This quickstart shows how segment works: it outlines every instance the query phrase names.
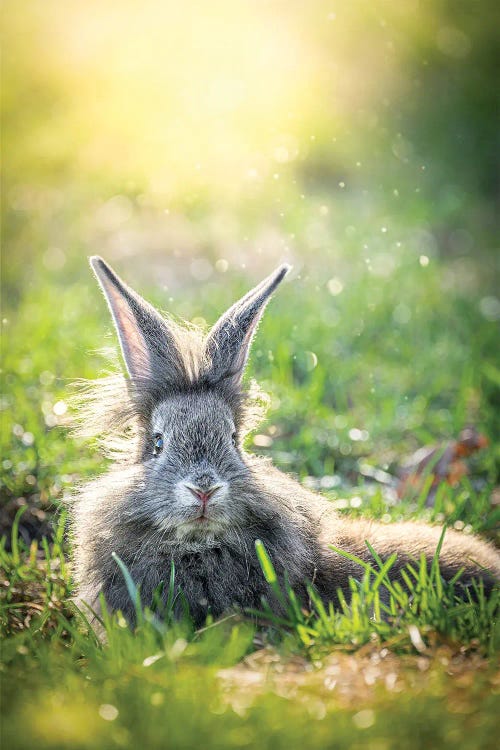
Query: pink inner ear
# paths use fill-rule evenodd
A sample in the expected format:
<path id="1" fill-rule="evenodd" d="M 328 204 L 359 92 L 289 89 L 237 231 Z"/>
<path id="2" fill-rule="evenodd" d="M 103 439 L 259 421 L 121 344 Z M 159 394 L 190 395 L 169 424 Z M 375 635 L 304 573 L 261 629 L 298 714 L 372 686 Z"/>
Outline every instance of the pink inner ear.
<path id="1" fill-rule="evenodd" d="M 151 374 L 151 364 L 147 346 L 144 338 L 140 332 L 135 318 L 128 303 L 119 291 L 107 283 L 106 288 L 113 316 L 119 336 L 121 346 L 129 374 L 134 378 L 149 378 Z"/>

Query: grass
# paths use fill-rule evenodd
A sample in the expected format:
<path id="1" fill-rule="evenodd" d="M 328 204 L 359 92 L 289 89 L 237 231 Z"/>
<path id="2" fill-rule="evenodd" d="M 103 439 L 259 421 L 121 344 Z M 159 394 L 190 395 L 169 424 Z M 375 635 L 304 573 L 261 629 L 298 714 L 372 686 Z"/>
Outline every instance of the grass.
<path id="1" fill-rule="evenodd" d="M 276 617 L 265 600 L 263 612 L 255 612 L 258 618 L 293 632 L 299 645 L 314 653 L 338 644 L 362 645 L 369 642 L 391 643 L 394 649 L 414 649 L 425 652 L 426 648 L 419 629 L 431 634 L 431 638 L 438 636 L 465 643 L 473 641 L 491 656 L 495 655 L 500 645 L 500 633 L 497 620 L 500 598 L 497 590 L 488 600 L 479 584 L 463 602 L 454 588 L 460 580 L 460 571 L 448 585 L 441 578 L 439 568 L 439 553 L 445 533 L 444 529 L 429 572 L 423 556 L 418 565 L 408 564 L 402 572 L 404 584 L 390 582 L 389 573 L 397 558 L 394 554 L 384 563 L 367 541 L 374 563 L 368 564 L 350 553 L 332 546 L 332 550 L 358 564 L 360 568 L 359 579 L 350 579 L 351 597 L 349 603 L 339 591 L 341 608 L 336 611 L 331 602 L 327 609 L 312 585 L 308 585 L 309 601 L 309 612 L 300 608 L 293 590 L 287 585 L 285 591 L 281 590 L 270 559 L 261 542 L 256 542 L 257 553 L 266 580 L 286 611 L 285 616 Z"/>
<path id="2" fill-rule="evenodd" d="M 393 559 L 382 566 L 374 550 L 374 567 L 363 564 L 364 575 L 352 583 L 352 604 L 326 610 L 311 588 L 310 612 L 299 610 L 292 589 L 280 590 L 272 565 L 262 544 L 257 543 L 257 551 L 268 586 L 285 604 L 286 616 L 277 619 L 265 607 L 251 617 L 233 616 L 195 630 L 188 616 L 178 623 L 167 616 L 160 621 L 152 612 L 138 608 L 138 627 L 132 633 L 120 613 L 102 615 L 103 638 L 97 639 L 85 616 L 70 603 L 71 583 L 64 548 L 64 518 L 59 522 L 52 543 L 26 545 L 17 540 L 19 512 L 13 528 L 10 552 L 1 544 L 0 563 L 10 583 L 1 611 L 1 623 L 5 636 L 2 652 L 3 738 L 8 747 L 123 747 L 141 741 L 148 747 L 188 748 L 199 742 L 208 747 L 321 747 L 333 741 L 336 747 L 371 746 L 420 748 L 431 740 L 444 747 L 493 747 L 496 728 L 495 714 L 497 678 L 493 660 L 500 644 L 497 622 L 498 596 L 487 603 L 479 590 L 477 602 L 457 603 L 451 585 L 443 590 L 437 558 L 429 574 L 408 567 L 408 591 L 390 584 L 386 577 Z M 137 591 L 123 563 L 117 558 L 132 598 L 138 600 Z M 385 586 L 391 594 L 388 608 L 381 604 L 378 592 Z M 340 675 L 348 673 L 341 690 L 333 691 Z M 17 690 L 7 688 L 13 679 Z M 174 571 L 169 588 L 174 591 Z"/>
<path id="3" fill-rule="evenodd" d="M 74 482 L 102 471 L 102 460 L 94 447 L 71 439 L 67 431 L 69 382 L 76 377 L 94 377 L 110 365 L 99 349 L 107 343 L 105 309 L 82 258 L 75 253 L 57 275 L 36 260 L 36 294 L 27 275 L 4 312 L 5 349 L 2 433 L 3 539 L 0 555 L 3 596 L 1 608 L 3 738 L 8 747 L 196 747 L 340 747 L 493 747 L 496 738 L 498 625 L 498 597 L 487 602 L 478 590 L 475 601 L 457 602 L 453 586 L 443 588 L 437 565 L 427 578 L 421 565 L 407 570 L 406 588 L 391 587 L 374 551 L 373 564 L 352 581 L 352 602 L 335 610 L 323 607 L 312 591 L 309 610 L 300 611 L 290 590 L 281 591 L 287 614 L 277 622 L 263 604 L 259 612 L 212 622 L 196 632 L 188 619 L 160 626 L 155 615 L 146 612 L 136 632 L 131 634 L 119 614 L 105 618 L 106 644 L 101 644 L 71 603 L 72 585 L 63 521 L 53 522 Z M 268 418 L 247 443 L 328 496 L 339 513 L 370 516 L 384 521 L 417 518 L 498 539 L 499 508 L 492 501 L 499 474 L 499 452 L 494 443 L 469 461 L 470 473 L 457 487 L 440 484 L 432 507 L 427 507 L 425 485 L 398 501 L 394 489 L 396 466 L 403 456 L 423 444 L 454 436 L 468 422 L 493 439 L 498 423 L 496 404 L 499 378 L 495 324 L 480 312 L 484 293 L 478 278 L 476 292 L 464 294 L 460 274 L 450 281 L 450 264 L 434 256 L 422 267 L 412 239 L 416 227 L 408 217 L 392 230 L 403 239 L 401 248 L 379 245 L 368 264 L 356 238 L 346 236 L 346 247 L 336 259 L 323 252 L 319 262 L 311 259 L 273 301 L 259 330 L 249 369 L 272 395 Z M 231 285 L 215 266 L 209 281 L 165 292 L 152 285 L 136 284 L 152 301 L 191 319 L 203 315 L 211 322 L 250 282 L 233 269 Z M 294 229 L 300 234 L 323 200 L 318 196 L 305 208 Z M 357 238 L 373 232 L 374 214 L 356 221 Z M 394 252 L 390 276 L 378 276 L 372 269 L 382 266 L 388 251 Z M 257 549 L 270 588 L 276 585 L 263 548 Z M 382 484 L 370 477 L 377 469 L 386 472 Z M 345 205 L 344 225 L 355 225 Z M 134 282 L 132 265 L 124 275 Z M 326 279 L 321 263 L 331 268 Z"/>

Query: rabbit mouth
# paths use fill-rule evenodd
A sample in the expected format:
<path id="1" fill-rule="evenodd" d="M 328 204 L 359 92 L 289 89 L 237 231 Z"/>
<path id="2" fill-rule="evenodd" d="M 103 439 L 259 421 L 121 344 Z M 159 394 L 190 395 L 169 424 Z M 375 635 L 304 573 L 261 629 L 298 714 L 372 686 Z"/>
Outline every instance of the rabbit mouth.
<path id="1" fill-rule="evenodd" d="M 227 526 L 223 519 L 206 511 L 196 516 L 187 519 L 176 528 L 176 535 L 178 539 L 191 537 L 210 536 L 220 537 L 223 533 Z"/>

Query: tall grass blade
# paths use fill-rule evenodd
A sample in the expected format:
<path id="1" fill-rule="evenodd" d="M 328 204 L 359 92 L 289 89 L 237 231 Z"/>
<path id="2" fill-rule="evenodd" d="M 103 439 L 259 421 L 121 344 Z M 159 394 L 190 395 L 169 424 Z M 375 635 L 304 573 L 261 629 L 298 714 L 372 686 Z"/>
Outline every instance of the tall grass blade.
<path id="1" fill-rule="evenodd" d="M 144 618 L 141 602 L 139 589 L 133 580 L 125 564 L 115 552 L 112 552 L 112 556 L 119 567 L 124 578 L 129 596 L 131 600 L 134 604 L 137 621 L 138 624 L 142 622 Z"/>

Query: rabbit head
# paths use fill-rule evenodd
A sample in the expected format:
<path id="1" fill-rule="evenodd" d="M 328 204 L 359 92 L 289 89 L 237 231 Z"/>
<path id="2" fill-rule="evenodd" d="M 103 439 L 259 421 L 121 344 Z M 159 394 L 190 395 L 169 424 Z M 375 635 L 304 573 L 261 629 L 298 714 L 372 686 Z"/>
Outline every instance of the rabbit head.
<path id="1" fill-rule="evenodd" d="M 242 385 L 242 378 L 252 339 L 266 304 L 289 270 L 288 266 L 282 265 L 223 314 L 206 336 L 167 320 L 121 280 L 101 258 L 93 257 L 90 262 L 106 298 L 118 335 L 127 372 L 128 400 L 140 426 L 137 448 L 132 463 L 134 493 L 129 510 L 135 519 L 163 531 L 163 538 L 178 542 L 194 542 L 222 537 L 265 516 L 266 508 L 258 507 L 251 489 L 251 469 L 241 446 L 246 426 L 245 417 L 246 395 Z"/>

